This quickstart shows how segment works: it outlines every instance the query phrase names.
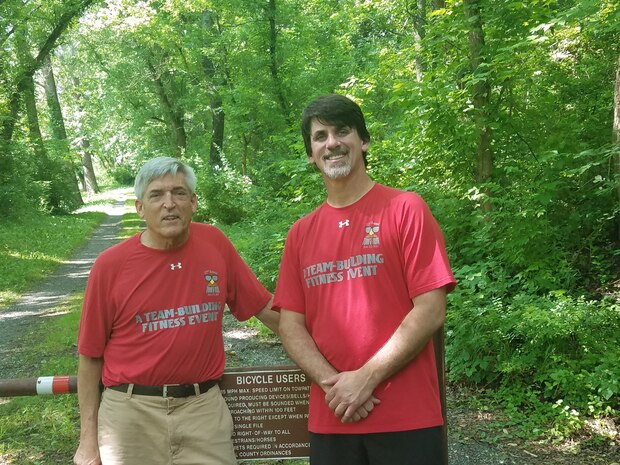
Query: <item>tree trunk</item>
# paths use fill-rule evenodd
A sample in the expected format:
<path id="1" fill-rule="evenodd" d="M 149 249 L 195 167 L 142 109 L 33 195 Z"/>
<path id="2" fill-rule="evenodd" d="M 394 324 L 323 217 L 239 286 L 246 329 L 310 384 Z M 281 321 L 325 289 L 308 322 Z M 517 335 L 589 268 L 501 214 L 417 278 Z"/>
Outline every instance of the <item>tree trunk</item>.
<path id="1" fill-rule="evenodd" d="M 212 136 L 210 148 L 210 162 L 211 166 L 222 166 L 222 162 L 221 153 L 223 149 L 225 121 L 225 113 L 222 104 L 222 98 L 218 93 L 212 95 L 211 102 L 212 124 Z"/>
<path id="2" fill-rule="evenodd" d="M 249 143 L 248 138 L 246 134 L 243 134 L 243 141 L 242 162 L 242 173 L 245 177 L 247 174 L 247 167 L 249 148 Z"/>
<path id="3" fill-rule="evenodd" d="M 416 52 L 414 58 L 416 76 L 416 80 L 421 83 L 425 72 L 425 66 L 422 57 L 422 42 L 426 34 L 426 0 L 416 0 L 416 10 L 409 12 L 413 20 L 414 39 Z"/>
<path id="4" fill-rule="evenodd" d="M 483 67 L 485 60 L 482 53 L 485 44 L 485 40 L 480 6 L 478 0 L 464 0 L 465 15 L 469 29 L 469 49 L 470 61 L 473 75 L 476 81 L 473 87 L 473 94 L 474 120 L 476 132 L 476 159 L 475 180 L 479 183 L 484 183 L 491 179 L 493 169 L 493 154 L 491 146 L 491 131 L 488 110 L 490 100 L 491 88 L 487 77 L 475 76 L 487 72 Z M 483 187 L 483 191 L 489 200 L 482 203 L 483 210 L 488 212 L 493 208 L 490 200 L 491 192 Z"/>
<path id="5" fill-rule="evenodd" d="M 90 143 L 87 137 L 82 137 L 80 141 L 80 145 L 82 152 L 82 166 L 84 177 L 83 181 L 85 190 L 89 196 L 100 192 L 94 170 L 92 158 L 93 158 L 92 152 L 90 149 Z"/>
<path id="6" fill-rule="evenodd" d="M 613 158 L 614 173 L 616 180 L 616 202 L 620 203 L 620 57 L 619 57 L 616 69 L 616 75 L 614 93 L 614 111 L 612 135 L 612 139 L 615 151 Z M 620 217 L 617 218 L 617 240 L 620 241 Z"/>
<path id="7" fill-rule="evenodd" d="M 202 66 L 210 96 L 210 111 L 212 116 L 210 152 L 209 161 L 211 167 L 222 167 L 222 155 L 224 147 L 225 113 L 223 106 L 223 101 L 220 93 L 218 87 L 215 82 L 216 76 L 216 69 L 213 60 L 207 55 L 203 53 L 202 62 Z M 219 27 L 216 27 L 216 15 L 211 11 L 207 11 L 202 12 L 203 18 L 203 26 L 208 29 L 213 29 L 219 36 L 221 33 Z"/>
<path id="8" fill-rule="evenodd" d="M 18 90 L 11 95 L 8 107 L 8 114 L 3 118 L 4 120 L 2 126 L 2 145 L 6 145 L 8 147 L 12 138 L 16 122 L 19 116 L 20 100 L 25 82 L 20 82 L 18 85 Z"/>
<path id="9" fill-rule="evenodd" d="M 276 6 L 276 0 L 268 0 L 267 13 L 270 27 L 269 40 L 269 51 L 270 63 L 269 65 L 277 101 L 283 116 L 289 125 L 291 125 L 287 103 L 284 94 L 282 81 L 279 76 L 277 60 L 277 39 L 276 16 L 277 9 Z"/>
<path id="10" fill-rule="evenodd" d="M 90 149 L 90 144 L 89 139 L 86 135 L 81 119 L 78 122 L 78 138 L 77 142 L 80 148 L 81 160 L 81 170 L 78 170 L 78 177 L 83 189 L 87 194 L 89 196 L 100 192 L 93 165 L 93 159 L 94 155 Z M 84 112 L 83 103 L 84 98 L 80 93 L 76 96 L 78 103 L 78 107 L 80 111 L 80 114 Z M 78 78 L 73 77 L 73 83 L 76 88 L 79 88 L 80 83 Z"/>
<path id="11" fill-rule="evenodd" d="M 43 61 L 43 66 L 42 68 L 44 80 L 43 84 L 50 113 L 50 125 L 54 138 L 60 141 L 67 141 L 67 135 L 60 101 L 58 95 L 56 83 L 51 61 L 49 54 Z"/>
<path id="12" fill-rule="evenodd" d="M 36 156 L 39 161 L 39 174 L 41 180 L 49 180 L 46 175 L 49 175 L 49 158 L 43 142 L 36 104 L 34 80 L 32 76 L 27 76 L 23 82 L 23 97 L 27 119 L 29 134 L 29 138 Z"/>
<path id="13" fill-rule="evenodd" d="M 52 135 L 58 142 L 62 144 L 62 149 L 60 155 L 60 163 L 67 166 L 73 174 L 73 176 L 68 176 L 69 173 L 64 173 L 66 180 L 72 184 L 67 190 L 73 197 L 72 202 L 82 205 L 83 200 L 79 191 L 78 179 L 80 176 L 81 167 L 77 167 L 70 155 L 69 144 L 61 106 L 59 98 L 50 55 L 47 55 L 43 60 L 42 68 L 44 81 L 43 85 L 50 114 L 50 123 Z"/>
<path id="14" fill-rule="evenodd" d="M 21 94 L 28 85 L 28 80 L 33 78 L 35 72 L 42 67 L 44 59 L 48 56 L 55 46 L 57 41 L 68 27 L 73 19 L 79 16 L 95 0 L 82 0 L 74 8 L 64 12 L 36 56 L 30 63 L 24 64 L 24 68 L 22 72 L 18 74 L 15 80 L 17 91 L 12 94 L 8 106 L 9 111 L 7 115 L 0 118 L 2 121 L 2 129 L 0 133 L 3 140 L 0 145 L 4 145 L 8 146 L 12 138 L 16 122 L 19 115 L 19 110 Z"/>
<path id="15" fill-rule="evenodd" d="M 29 136 L 38 160 L 38 179 L 47 183 L 48 187 L 48 198 L 49 206 L 53 212 L 65 212 L 73 210 L 84 203 L 80 193 L 74 171 L 67 160 L 61 158 L 57 161 L 51 160 L 45 147 L 40 129 L 35 93 L 34 80 L 32 76 L 24 80 L 23 98 L 28 122 Z"/>
<path id="16" fill-rule="evenodd" d="M 80 166 L 76 166 L 70 155 L 69 144 L 61 106 L 52 65 L 51 59 L 48 55 L 44 60 L 42 69 L 44 78 L 44 87 L 48 106 L 50 113 L 50 127 L 54 138 L 62 144 L 62 151 L 61 155 L 67 160 L 75 174 L 74 178 L 76 183 L 80 181 L 84 189 L 89 196 L 99 191 L 92 165 L 92 160 L 88 152 L 88 160 L 84 160 L 84 156 Z M 74 187 L 79 191 L 79 185 Z M 84 173 L 86 173 L 87 181 Z M 86 164 L 89 165 L 87 169 Z"/>
<path id="17" fill-rule="evenodd" d="M 150 60 L 146 60 L 158 96 L 171 134 L 176 157 L 180 158 L 185 154 L 187 143 L 187 139 L 184 126 L 183 113 L 175 109 L 162 81 L 160 75 Z"/>

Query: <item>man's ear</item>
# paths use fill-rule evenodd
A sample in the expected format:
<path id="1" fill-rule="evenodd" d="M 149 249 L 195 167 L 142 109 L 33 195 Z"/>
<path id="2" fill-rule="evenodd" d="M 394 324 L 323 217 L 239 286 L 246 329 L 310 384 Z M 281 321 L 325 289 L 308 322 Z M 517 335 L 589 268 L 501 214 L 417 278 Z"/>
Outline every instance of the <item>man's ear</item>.
<path id="1" fill-rule="evenodd" d="M 135 206 L 137 214 L 142 218 L 144 217 L 143 204 L 143 203 L 141 200 L 137 199 L 135 201 Z"/>

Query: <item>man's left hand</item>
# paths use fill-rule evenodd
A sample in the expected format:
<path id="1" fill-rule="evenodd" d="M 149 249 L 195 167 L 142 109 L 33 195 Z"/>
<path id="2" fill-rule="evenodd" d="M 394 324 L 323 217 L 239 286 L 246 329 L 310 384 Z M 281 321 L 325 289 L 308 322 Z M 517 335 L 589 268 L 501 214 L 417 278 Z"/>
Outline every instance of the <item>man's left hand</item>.
<path id="1" fill-rule="evenodd" d="M 375 387 L 370 381 L 369 378 L 359 371 L 342 372 L 324 380 L 324 384 L 332 386 L 326 393 L 325 399 L 330 408 L 339 419 L 344 423 L 356 422 L 366 418 L 381 400 L 372 395 Z"/>

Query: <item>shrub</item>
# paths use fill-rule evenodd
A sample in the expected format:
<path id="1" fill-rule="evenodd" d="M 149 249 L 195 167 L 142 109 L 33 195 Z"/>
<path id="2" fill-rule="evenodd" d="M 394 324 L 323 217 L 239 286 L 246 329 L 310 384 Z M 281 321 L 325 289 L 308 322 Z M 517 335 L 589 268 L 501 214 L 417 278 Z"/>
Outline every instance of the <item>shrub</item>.
<path id="1" fill-rule="evenodd" d="M 123 186 L 128 186 L 133 185 L 135 179 L 136 171 L 132 166 L 127 163 L 120 163 L 113 167 L 109 174 L 116 185 Z"/>
<path id="2" fill-rule="evenodd" d="M 196 219 L 200 221 L 214 221 L 229 225 L 243 220 L 251 209 L 253 193 L 253 187 L 250 179 L 225 166 L 221 168 L 204 168 L 197 174 L 198 178 L 197 192 L 199 197 Z"/>
<path id="3" fill-rule="evenodd" d="M 573 408 L 592 414 L 602 414 L 609 409 L 620 410 L 620 367 L 617 362 L 620 358 L 620 348 L 617 343 L 620 332 L 620 303 L 611 299 L 593 301 L 568 296 L 559 291 L 543 297 L 520 294 L 506 302 L 497 297 L 488 298 L 480 292 L 473 292 L 466 279 L 464 287 L 452 296 L 447 321 L 446 356 L 450 381 L 472 382 L 510 391 L 526 390 L 537 394 L 539 400 L 553 404 L 560 400 Z"/>

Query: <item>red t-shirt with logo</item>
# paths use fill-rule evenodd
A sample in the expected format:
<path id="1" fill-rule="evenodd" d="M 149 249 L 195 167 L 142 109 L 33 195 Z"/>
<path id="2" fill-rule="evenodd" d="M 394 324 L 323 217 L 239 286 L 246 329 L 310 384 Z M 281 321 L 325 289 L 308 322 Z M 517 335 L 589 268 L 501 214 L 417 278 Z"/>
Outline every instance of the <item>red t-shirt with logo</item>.
<path id="1" fill-rule="evenodd" d="M 444 286 L 450 292 L 456 283 L 449 265 L 442 234 L 426 203 L 416 194 L 397 190 L 377 184 L 355 204 L 342 208 L 334 208 L 325 203 L 315 211 L 295 223 L 288 233 L 275 294 L 274 308 L 285 309 L 305 314 L 306 325 L 319 350 L 338 371 L 356 370 L 383 346 L 412 308 L 412 297 Z M 400 431 L 437 426 L 443 423 L 441 411 L 432 339 L 417 357 L 398 373 L 378 386 L 374 394 L 382 401 L 365 420 L 343 424 L 328 407 L 324 399 L 324 392 L 315 384 L 311 385 L 309 423 L 309 431 L 317 433 L 366 433 Z"/>
<path id="2" fill-rule="evenodd" d="M 104 357 L 103 382 L 106 386 L 128 383 L 151 385 L 198 382 L 222 377 L 225 365 L 225 357 L 222 330 L 222 316 L 226 304 L 237 319 L 243 321 L 255 315 L 267 304 L 271 295 L 259 282 L 223 233 L 213 226 L 191 222 L 189 240 L 182 246 L 173 250 L 158 250 L 141 245 L 139 234 L 103 252 L 95 261 L 87 283 L 78 338 L 78 351 L 87 357 Z"/>

